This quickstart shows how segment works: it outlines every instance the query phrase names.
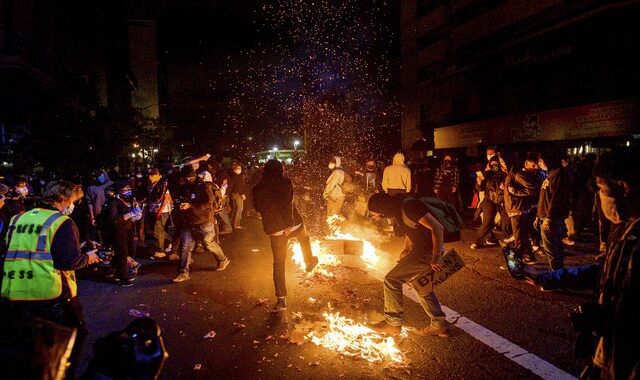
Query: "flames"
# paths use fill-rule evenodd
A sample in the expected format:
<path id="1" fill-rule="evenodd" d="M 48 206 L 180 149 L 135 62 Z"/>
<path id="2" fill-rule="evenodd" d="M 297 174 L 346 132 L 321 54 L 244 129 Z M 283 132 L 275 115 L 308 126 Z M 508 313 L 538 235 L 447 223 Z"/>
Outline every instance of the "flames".
<path id="1" fill-rule="evenodd" d="M 332 215 L 327 218 L 327 224 L 331 232 L 325 239 L 330 240 L 342 240 L 363 241 L 363 252 L 360 258 L 369 266 L 374 266 L 378 264 L 380 260 L 372 243 L 364 239 L 359 238 L 350 233 L 342 232 L 342 227 L 346 222 L 345 218 L 338 215 Z M 319 258 L 319 263 L 312 273 L 318 273 L 329 278 L 333 276 L 328 267 L 334 267 L 340 264 L 340 260 L 334 255 L 325 251 L 321 248 L 319 240 L 313 240 L 311 244 L 313 254 Z M 306 267 L 303 256 L 301 246 L 299 242 L 294 242 L 291 247 L 293 252 L 293 260 L 302 271 L 305 271 Z"/>
<path id="2" fill-rule="evenodd" d="M 320 334 L 312 331 L 306 336 L 315 344 L 337 352 L 343 355 L 351 357 L 360 357 L 370 362 L 377 363 L 385 361 L 389 361 L 397 365 L 403 365 L 408 364 L 408 360 L 404 354 L 397 348 L 393 337 L 384 337 L 370 328 L 362 324 L 340 315 L 340 312 L 332 313 L 325 312 L 323 316 L 329 325 L 329 331 L 323 334 Z"/>

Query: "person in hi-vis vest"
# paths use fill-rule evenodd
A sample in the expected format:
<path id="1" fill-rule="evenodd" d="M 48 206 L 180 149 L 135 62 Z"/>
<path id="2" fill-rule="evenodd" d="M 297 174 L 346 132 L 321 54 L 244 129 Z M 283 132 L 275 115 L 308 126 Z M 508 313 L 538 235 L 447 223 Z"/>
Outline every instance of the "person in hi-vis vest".
<path id="1" fill-rule="evenodd" d="M 7 253 L 4 257 L 1 296 L 37 316 L 64 326 L 77 329 L 76 343 L 71 354 L 67 377 L 72 379 L 77 357 L 81 350 L 83 341 L 87 334 L 82 308 L 78 300 L 75 270 L 100 261 L 95 250 L 82 254 L 80 246 L 78 228 L 68 215 L 73 211 L 74 205 L 83 195 L 80 185 L 64 181 L 57 181 L 49 184 L 46 189 L 40 206 L 21 214 L 14 216 L 9 223 L 6 240 Z"/>

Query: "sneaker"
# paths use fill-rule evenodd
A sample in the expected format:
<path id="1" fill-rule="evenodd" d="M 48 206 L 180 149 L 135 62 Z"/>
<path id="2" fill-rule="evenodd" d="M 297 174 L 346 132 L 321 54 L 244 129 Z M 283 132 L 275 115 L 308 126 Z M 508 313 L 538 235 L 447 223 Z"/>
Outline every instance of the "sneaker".
<path id="1" fill-rule="evenodd" d="M 498 244 L 498 242 L 494 241 L 490 241 L 488 238 L 485 242 L 486 245 L 490 246 L 494 246 Z"/>
<path id="2" fill-rule="evenodd" d="M 242 226 L 234 226 L 234 229 L 244 229 L 244 227 Z"/>
<path id="3" fill-rule="evenodd" d="M 155 260 L 162 259 L 167 257 L 167 254 L 164 252 L 159 252 L 161 251 L 157 252 L 152 256 L 149 258 Z"/>
<path id="4" fill-rule="evenodd" d="M 170 253 L 172 250 L 172 244 L 169 244 L 165 250 L 165 253 Z"/>
<path id="5" fill-rule="evenodd" d="M 477 249 L 482 248 L 482 245 L 477 243 L 474 243 L 470 245 L 470 249 L 476 250 Z"/>
<path id="6" fill-rule="evenodd" d="M 130 287 L 134 285 L 134 278 L 128 278 L 118 281 L 119 285 L 122 287 Z"/>
<path id="7" fill-rule="evenodd" d="M 168 260 L 173 261 L 178 261 L 180 258 L 181 257 L 177 254 L 171 254 L 168 256 Z"/>
<path id="8" fill-rule="evenodd" d="M 230 263 L 230 259 L 227 258 L 227 259 L 219 263 L 218 268 L 217 266 L 216 271 L 224 271 L 229 264 Z"/>
<path id="9" fill-rule="evenodd" d="M 438 336 L 444 338 L 449 337 L 449 330 L 448 326 L 439 326 L 431 325 L 423 329 L 418 332 L 418 335 L 425 336 Z"/>
<path id="10" fill-rule="evenodd" d="M 563 238 L 562 241 L 563 244 L 571 246 L 575 245 L 576 242 L 573 240 L 567 237 L 568 238 Z"/>
<path id="11" fill-rule="evenodd" d="M 190 275 L 187 273 L 181 273 L 173 279 L 172 280 L 173 283 L 178 283 L 186 281 L 190 279 Z"/>
<path id="12" fill-rule="evenodd" d="M 534 252 L 538 251 L 540 248 L 540 246 L 538 245 L 532 245 L 531 247 L 533 251 Z"/>
<path id="13" fill-rule="evenodd" d="M 285 297 L 277 297 L 277 301 L 275 305 L 274 306 L 273 311 L 277 312 L 286 310 L 287 308 Z"/>
<path id="14" fill-rule="evenodd" d="M 313 255 L 312 263 L 306 266 L 306 271 L 307 273 L 312 272 L 315 267 L 316 267 L 319 262 L 319 261 L 318 257 L 314 256 Z"/>
<path id="15" fill-rule="evenodd" d="M 369 325 L 373 330 L 390 335 L 395 335 L 400 334 L 402 330 L 402 326 L 395 326 L 391 325 L 385 320 L 383 320 L 383 321 Z"/>
<path id="16" fill-rule="evenodd" d="M 115 281 L 116 279 L 115 272 L 110 272 L 105 275 L 105 279 L 113 280 Z"/>

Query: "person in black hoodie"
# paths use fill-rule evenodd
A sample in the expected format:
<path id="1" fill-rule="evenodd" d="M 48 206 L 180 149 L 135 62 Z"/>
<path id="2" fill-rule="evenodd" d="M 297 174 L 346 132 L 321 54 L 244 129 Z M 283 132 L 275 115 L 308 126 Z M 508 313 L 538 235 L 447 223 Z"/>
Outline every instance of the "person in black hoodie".
<path id="1" fill-rule="evenodd" d="M 264 232 L 270 237 L 272 251 L 274 259 L 273 268 L 273 277 L 277 300 L 275 309 L 281 311 L 286 309 L 285 259 L 289 240 L 295 238 L 301 245 L 307 272 L 311 272 L 318 263 L 318 258 L 313 256 L 309 237 L 303 221 L 293 201 L 294 192 L 292 183 L 289 178 L 284 177 L 284 168 L 281 162 L 271 159 L 265 165 L 260 182 L 254 187 L 252 192 L 255 209 L 261 214 Z"/>
<path id="2" fill-rule="evenodd" d="M 537 218 L 541 221 L 540 227 L 543 249 L 549 261 L 552 270 L 561 269 L 564 265 L 564 259 L 565 255 L 562 240 L 566 235 L 567 231 L 564 219 L 568 218 L 571 204 L 571 192 L 572 186 L 570 174 L 566 168 L 561 167 L 554 170 L 544 181 L 542 185 L 538 205 L 538 209 Z"/>
<path id="3" fill-rule="evenodd" d="M 133 285 L 134 277 L 129 275 L 128 266 L 128 257 L 133 256 L 135 248 L 135 222 L 139 221 L 142 217 L 142 211 L 135 203 L 132 194 L 132 190 L 127 180 L 121 180 L 116 183 L 115 188 L 116 195 L 114 199 L 108 202 L 106 211 L 110 227 L 112 242 L 115 255 L 112 262 L 115 279 L 122 287 L 129 287 Z"/>
<path id="4" fill-rule="evenodd" d="M 180 263 L 177 276 L 171 282 L 178 283 L 190 279 L 189 268 L 192 253 L 196 245 L 196 241 L 200 241 L 207 252 L 213 253 L 217 262 L 216 271 L 224 271 L 231 261 L 226 257 L 221 247 L 217 244 L 214 214 L 214 195 L 210 187 L 203 182 L 196 180 L 197 175 L 194 169 L 189 165 L 181 168 L 181 176 L 184 182 L 178 190 L 177 205 L 180 215 L 179 219 L 180 257 Z"/>
<path id="5" fill-rule="evenodd" d="M 504 208 L 504 181 L 507 174 L 501 169 L 501 165 L 498 156 L 493 156 L 488 163 L 489 170 L 484 171 L 483 178 L 476 185 L 476 190 L 485 192 L 484 198 L 480 206 L 483 217 L 481 226 L 477 233 L 475 242 L 469 248 L 474 249 L 481 248 L 486 245 L 493 246 L 497 244 L 496 239 L 492 232 L 496 215 L 500 211 L 502 230 L 505 234 L 508 229 L 507 224 L 511 222 Z"/>
<path id="6" fill-rule="evenodd" d="M 537 261 L 532 249 L 529 234 L 533 227 L 533 222 L 535 218 L 538 199 L 542 181 L 537 164 L 538 161 L 535 155 L 528 153 L 525 159 L 524 166 L 521 171 L 509 174 L 505 180 L 505 188 L 504 197 L 506 210 L 511 219 L 516 248 L 518 252 L 518 256 L 528 264 L 532 264 Z"/>

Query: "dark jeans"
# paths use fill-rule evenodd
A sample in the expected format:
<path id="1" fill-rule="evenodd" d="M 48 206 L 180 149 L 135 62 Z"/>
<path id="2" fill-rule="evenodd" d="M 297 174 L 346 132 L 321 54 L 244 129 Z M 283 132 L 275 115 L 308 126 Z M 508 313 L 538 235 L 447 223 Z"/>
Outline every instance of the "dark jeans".
<path id="1" fill-rule="evenodd" d="M 67 371 L 66 379 L 73 379 L 79 356 L 81 352 L 88 333 L 82 307 L 77 297 L 59 300 L 52 302 L 17 302 L 16 304 L 38 317 L 54 322 L 66 327 L 76 328 L 77 332 L 76 339 L 69 359 L 70 365 Z"/>
<path id="2" fill-rule="evenodd" d="M 517 254 L 520 259 L 522 259 L 524 254 L 532 256 L 532 250 L 531 243 L 529 239 L 529 234 L 532 229 L 535 214 L 535 210 L 531 210 L 522 214 L 511 217 L 511 223 L 515 240 L 515 246 L 517 250 Z"/>
<path id="3" fill-rule="evenodd" d="M 309 236 L 304 225 L 301 225 L 298 229 L 287 236 L 283 235 L 279 236 L 270 236 L 272 252 L 274 260 L 273 265 L 273 279 L 277 298 L 278 297 L 285 297 L 287 294 L 285 276 L 285 265 L 287 254 L 288 244 L 290 239 L 295 239 L 300 243 L 305 262 L 308 266 L 310 264 L 313 256 Z"/>
<path id="4" fill-rule="evenodd" d="M 206 224 L 191 226 L 183 226 L 180 231 L 180 263 L 178 271 L 180 273 L 189 273 L 189 263 L 193 251 L 196 245 L 196 241 L 201 241 L 206 251 L 214 255 L 218 263 L 228 260 L 221 247 L 217 244 L 216 240 L 215 227 L 214 223 L 204 223 Z"/>
<path id="5" fill-rule="evenodd" d="M 492 233 L 495 224 L 494 221 L 496 216 L 500 211 L 501 217 L 501 227 L 503 234 L 507 233 L 508 229 L 507 225 L 510 224 L 510 220 L 504 208 L 489 200 L 485 199 L 481 204 L 482 214 L 482 223 L 477 233 L 476 239 L 476 243 L 483 245 L 485 238 L 495 240 L 495 238 Z"/>
<path id="6" fill-rule="evenodd" d="M 560 289 L 582 291 L 587 290 L 591 290 L 595 291 L 597 287 L 600 270 L 600 265 L 599 263 L 575 267 L 563 268 L 547 272 L 542 272 L 537 275 L 535 279 L 538 284 L 549 290 L 556 290 Z"/>
<path id="7" fill-rule="evenodd" d="M 549 261 L 552 270 L 556 270 L 561 269 L 564 265 L 565 252 L 562 240 L 566 235 L 567 231 L 564 220 L 559 220 L 543 219 L 540 229 L 543 249 Z"/>
<path id="8" fill-rule="evenodd" d="M 121 280 L 129 278 L 127 262 L 127 257 L 133 257 L 135 252 L 134 229 L 132 228 L 127 229 L 123 228 L 121 229 L 116 229 L 114 233 L 113 245 L 114 253 L 114 257 L 112 261 L 112 266 L 115 272 L 117 278 L 121 279 Z"/>
<path id="9" fill-rule="evenodd" d="M 598 220 L 598 224 L 599 240 L 600 243 L 607 243 L 609 238 L 609 233 L 611 229 L 612 224 L 604 215 L 599 197 L 596 193 L 595 198 L 595 202 Z"/>

